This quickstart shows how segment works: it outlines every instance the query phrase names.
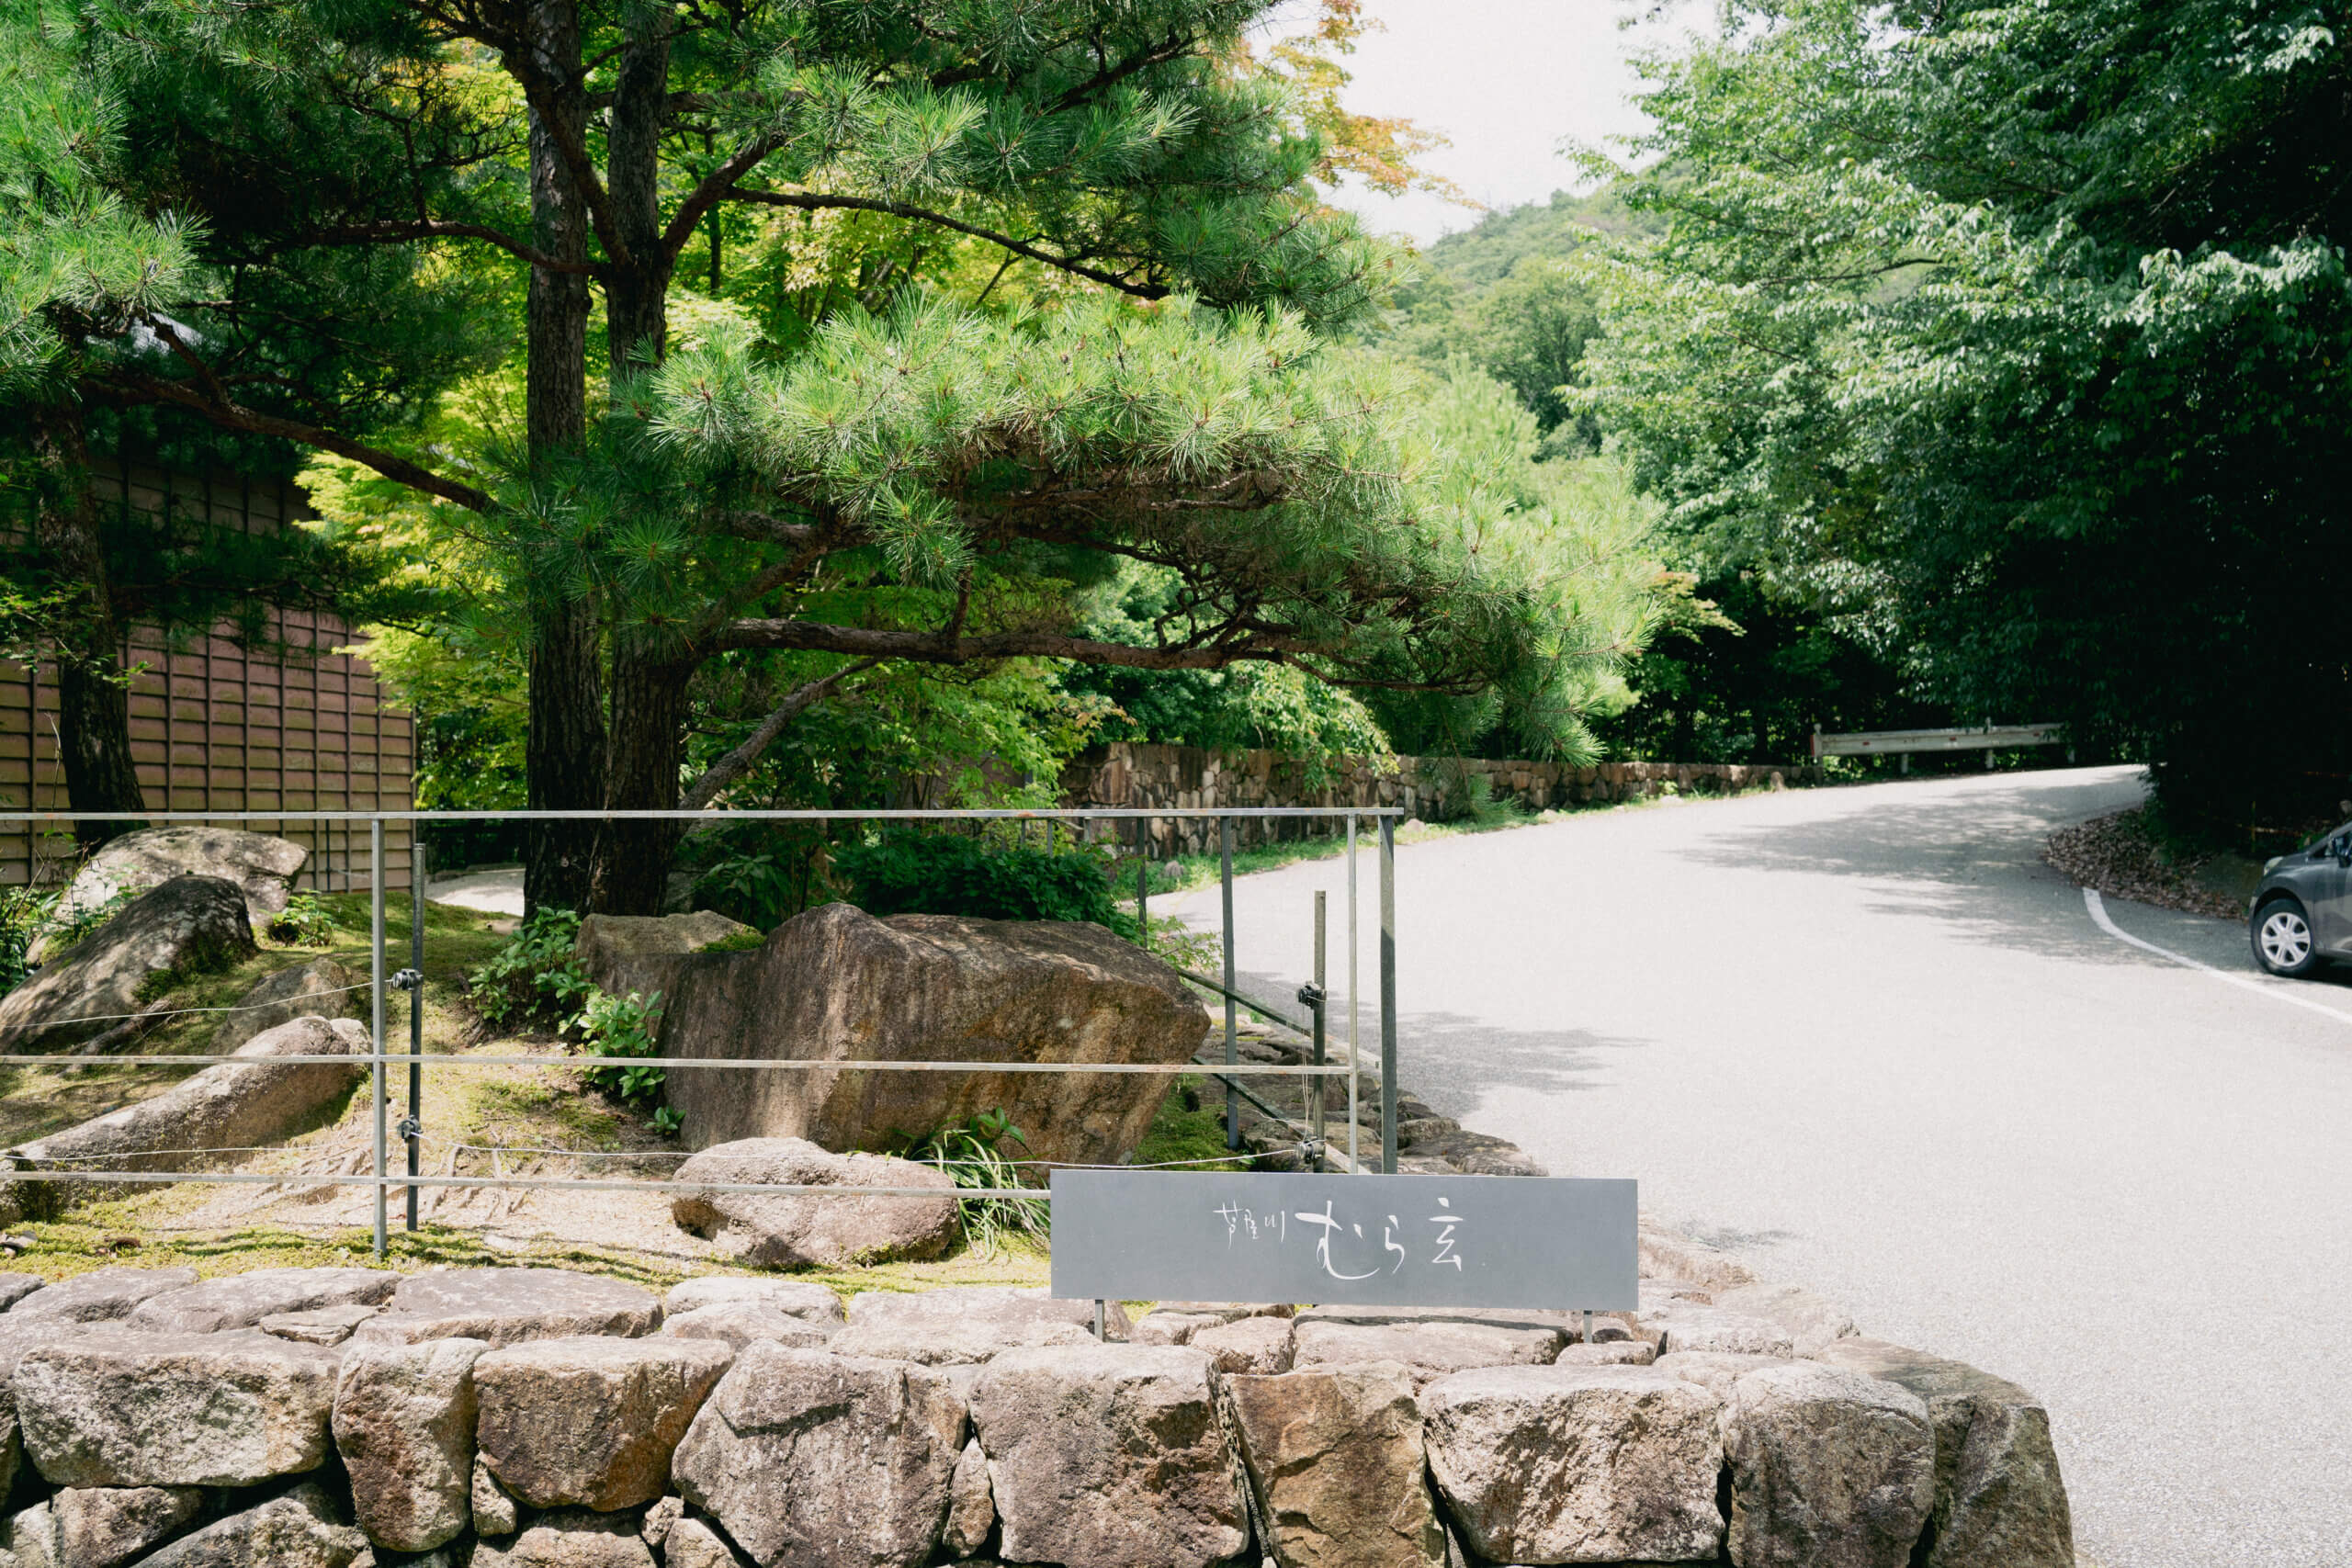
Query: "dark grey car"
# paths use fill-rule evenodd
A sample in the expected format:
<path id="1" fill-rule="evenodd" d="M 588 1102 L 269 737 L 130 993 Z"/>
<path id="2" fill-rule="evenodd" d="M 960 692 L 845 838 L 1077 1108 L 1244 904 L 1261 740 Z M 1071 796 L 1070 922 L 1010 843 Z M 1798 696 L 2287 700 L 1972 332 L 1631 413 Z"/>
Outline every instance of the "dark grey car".
<path id="1" fill-rule="evenodd" d="M 2291 976 L 2307 976 L 2329 959 L 2352 960 L 2352 823 L 2347 823 L 2302 849 L 2269 862 L 2251 901 L 2249 921 L 2253 953 L 2259 965 L 2272 974 Z"/>

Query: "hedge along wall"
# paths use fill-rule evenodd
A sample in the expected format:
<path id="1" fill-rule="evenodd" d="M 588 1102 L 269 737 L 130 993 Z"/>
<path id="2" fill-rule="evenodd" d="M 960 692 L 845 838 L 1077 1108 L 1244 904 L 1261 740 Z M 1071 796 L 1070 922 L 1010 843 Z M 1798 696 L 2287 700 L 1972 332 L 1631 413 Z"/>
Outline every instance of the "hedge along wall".
<path id="1" fill-rule="evenodd" d="M 1277 807 L 1393 807 L 1423 819 L 1441 820 L 1462 813 L 1464 779 L 1490 779 L 1492 797 L 1538 810 L 1643 798 L 1663 793 L 1670 784 L 1678 793 L 1729 792 L 1782 782 L 1811 782 L 1810 768 L 1779 764 L 1610 762 L 1581 768 L 1552 762 L 1401 756 L 1333 758 L 1318 766 L 1267 750 L 1222 752 L 1200 748 L 1122 742 L 1090 750 L 1072 761 L 1061 777 L 1065 806 L 1170 809 Z M 1216 848 L 1214 821 L 1173 819 L 1153 823 L 1155 853 L 1205 852 Z M 1237 823 L 1237 842 L 1245 845 L 1325 831 L 1321 823 L 1244 819 Z M 1123 823 L 1117 830 L 1124 840 L 1133 830 Z"/>
<path id="2" fill-rule="evenodd" d="M 334 615 L 281 609 L 269 616 L 269 640 L 284 647 L 244 649 L 219 634 L 170 644 L 152 626 L 132 626 L 121 656 L 126 666 L 145 664 L 130 691 L 130 735 L 148 809 L 182 811 L 404 809 L 411 806 L 414 745 L 412 716 L 388 707 L 366 662 L 333 650 L 352 639 L 351 627 Z M 100 506 L 195 518 L 247 532 L 267 534 L 311 515 L 300 490 L 291 484 L 172 472 L 141 465 L 94 459 L 94 487 Z M 0 808 L 66 809 L 69 805 L 58 747 L 58 694 L 53 674 L 0 660 Z M 312 852 L 296 884 L 321 891 L 346 891 L 369 886 L 368 831 L 365 823 L 327 825 L 265 821 L 244 825 L 302 843 Z M 71 834 L 32 834 L 23 823 L 0 822 L 0 886 L 55 882 L 71 874 Z M 387 825 L 387 882 L 393 889 L 407 887 L 408 829 Z"/>

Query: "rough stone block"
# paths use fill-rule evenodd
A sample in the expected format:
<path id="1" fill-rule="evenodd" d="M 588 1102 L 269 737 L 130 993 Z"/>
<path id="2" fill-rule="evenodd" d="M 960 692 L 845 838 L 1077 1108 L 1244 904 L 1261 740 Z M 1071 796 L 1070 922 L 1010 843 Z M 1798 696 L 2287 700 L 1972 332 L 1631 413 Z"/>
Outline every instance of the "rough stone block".
<path id="1" fill-rule="evenodd" d="M 383 1314 L 362 1325 L 353 1337 L 363 1343 L 407 1343 L 429 1338 L 469 1337 L 502 1347 L 535 1340 L 579 1336 L 637 1337 L 654 1333 L 662 1319 L 661 1303 L 650 1292 L 623 1281 L 556 1269 L 518 1268 L 446 1270 L 408 1277 L 396 1289 Z"/>
<path id="2" fill-rule="evenodd" d="M 794 1348 L 822 1348 L 832 1336 L 830 1328 L 748 1300 L 666 1314 L 660 1336 L 663 1337 L 713 1340 L 740 1351 L 754 1342 L 770 1341 Z"/>
<path id="3" fill-rule="evenodd" d="M 1709 1392 L 1649 1367 L 1498 1367 L 1462 1372 L 1430 1383 L 1420 1396 L 1431 1474 L 1449 1513 L 1469 1547 L 1491 1562 L 1527 1563 L 1704 1561 L 1714 1557 L 1724 1534 L 1715 1492 L 1724 1452 L 1717 1433 L 1718 1401 Z"/>
<path id="4" fill-rule="evenodd" d="M 333 1351 L 243 1331 L 204 1336 L 113 1335 L 70 1341 L 28 1353 L 17 1366 L 13 1386 L 28 1453 L 51 1483 L 72 1486 L 244 1486 L 316 1468 L 326 1460 L 338 1359 Z"/>
<path id="5" fill-rule="evenodd" d="M 1720 1399 L 1728 1401 L 1733 1385 L 1747 1373 L 1765 1368 L 1793 1364 L 1788 1358 L 1733 1352 L 1681 1351 L 1657 1358 L 1655 1364 L 1659 1371 L 1705 1387 Z"/>
<path id="6" fill-rule="evenodd" d="M 1066 1568 L 1205 1568 L 1240 1551 L 1249 1540 L 1233 1455 L 1212 1404 L 1209 1357 L 1193 1347 L 1091 1345 L 1007 1350 L 991 1360 L 976 1380 L 971 1397 L 973 1424 L 989 1462 L 1004 1558 L 1013 1562 L 1057 1563 Z"/>
<path id="7" fill-rule="evenodd" d="M 959 1212 L 951 1178 L 938 1168 L 873 1154 L 833 1154 L 803 1138 L 742 1139 L 707 1148 L 685 1160 L 673 1179 L 680 1181 L 926 1189 L 940 1196 L 831 1196 L 813 1193 L 679 1192 L 673 1201 L 673 1218 L 681 1228 L 715 1243 L 723 1255 L 760 1267 L 788 1268 L 937 1258 L 959 1234 Z"/>
<path id="8" fill-rule="evenodd" d="M 1790 1359 L 1794 1353 L 1793 1336 L 1773 1320 L 1715 1307 L 1677 1302 L 1658 1310 L 1642 1314 L 1636 1325 L 1637 1337 L 1644 1328 L 1657 1334 L 1660 1355 L 1682 1352 L 1720 1352 L 1768 1355 Z"/>
<path id="9" fill-rule="evenodd" d="M 520 1511 L 515 1500 L 498 1484 L 477 1451 L 473 1464 L 469 1495 L 473 1526 L 478 1534 L 487 1537 L 511 1535 L 519 1528 Z"/>
<path id="10" fill-rule="evenodd" d="M 489 1347 L 478 1339 L 438 1339 L 410 1345 L 374 1346 L 356 1350 L 343 1363 L 333 1415 L 334 1438 L 348 1471 L 356 1521 L 375 1545 L 400 1551 L 427 1551 L 458 1537 L 470 1523 L 469 1500 L 478 1404 L 472 1368 Z"/>
<path id="11" fill-rule="evenodd" d="M 583 1506 L 606 1513 L 649 1503 L 667 1491 L 673 1453 L 707 1396 L 735 1359 L 731 1348 L 711 1340 L 585 1337 L 531 1342 L 491 1352 L 474 1364 L 473 1376 L 480 1402 L 477 1446 L 489 1470 L 506 1491 L 533 1507 Z"/>
<path id="12" fill-rule="evenodd" d="M 379 1314 L 380 1308 L 373 1306 L 349 1305 L 268 1315 L 254 1325 L 263 1333 L 297 1342 L 325 1346 L 340 1345 L 350 1338 L 361 1324 Z"/>
<path id="13" fill-rule="evenodd" d="M 113 1568 L 169 1540 L 195 1520 L 203 1509 L 203 1491 L 196 1487 L 65 1488 L 51 1500 L 62 1560 L 77 1568 Z"/>
<path id="14" fill-rule="evenodd" d="M 913 1361 L 928 1365 L 985 1361 L 1010 1348 L 1091 1342 L 1092 1306 L 1090 1302 L 1053 1299 L 1045 1290 L 1001 1287 L 952 1287 L 919 1292 L 865 1292 L 851 1302 L 848 1325 L 834 1336 L 831 1346 L 838 1354 Z M 1130 1326 L 1123 1308 L 1116 1303 L 1107 1305 L 1107 1332 L 1114 1337 L 1125 1337 Z"/>
<path id="15" fill-rule="evenodd" d="M 1657 1359 L 1656 1347 L 1645 1341 L 1621 1339 L 1612 1341 L 1569 1345 L 1561 1350 L 1554 1364 L 1585 1366 L 1622 1365 L 1632 1366 L 1651 1365 Z"/>
<path id="16" fill-rule="evenodd" d="M 208 1333 L 253 1327 L 268 1316 L 352 1305 L 377 1306 L 390 1299 L 401 1277 L 385 1270 L 352 1268 L 262 1269 L 211 1280 L 148 1298 L 130 1312 L 125 1325 L 133 1331 L 169 1334 Z"/>
<path id="17" fill-rule="evenodd" d="M 1290 1371 L 1293 1361 L 1293 1325 L 1288 1320 L 1272 1317 L 1249 1317 L 1200 1329 L 1192 1337 L 1191 1345 L 1208 1353 L 1217 1372 L 1228 1374 L 1276 1374 Z"/>
<path id="18" fill-rule="evenodd" d="M 1936 1484 L 1924 1568 L 2072 1568 L 2074 1558 L 2070 1505 L 2052 1441 L 2046 1407 L 2024 1389 L 1971 1366 L 1871 1338 L 1844 1337 L 1818 1353 L 1826 1363 L 1893 1382 L 1925 1400 L 1935 1433 Z"/>
<path id="19" fill-rule="evenodd" d="M 23 1296 L 9 1310 L 6 1322 L 11 1329 L 37 1320 L 86 1324 L 121 1320 L 152 1297 L 197 1284 L 198 1277 L 192 1269 L 177 1268 L 153 1269 L 109 1266 L 85 1273 Z"/>
<path id="20" fill-rule="evenodd" d="M 653 1553 L 639 1535 L 636 1517 L 628 1515 L 567 1509 L 540 1516 L 505 1545 L 481 1542 L 473 1551 L 470 1568 L 656 1568 Z"/>
<path id="21" fill-rule="evenodd" d="M 950 1481 L 950 1505 L 942 1543 L 958 1560 L 971 1557 L 984 1547 L 997 1522 L 985 1455 L 977 1438 L 967 1441 L 957 1461 Z"/>
<path id="22" fill-rule="evenodd" d="M 0 1313 L 5 1313 L 27 1297 L 46 1287 L 48 1281 L 40 1276 L 17 1272 L 0 1271 Z"/>
<path id="23" fill-rule="evenodd" d="M 1718 1308 L 1771 1321 L 1790 1335 L 1794 1354 L 1807 1358 L 1840 1338 L 1859 1333 L 1851 1316 L 1838 1304 L 1802 1287 L 1783 1284 L 1758 1283 L 1714 1293 L 1713 1304 Z"/>
<path id="24" fill-rule="evenodd" d="M 711 1275 L 686 1280 L 673 1287 L 663 1301 L 665 1314 L 675 1315 L 719 1305 L 754 1304 L 787 1314 L 820 1326 L 839 1327 L 846 1319 L 840 1297 L 829 1287 L 805 1280 L 761 1276 Z"/>
<path id="25" fill-rule="evenodd" d="M 1406 1365 L 1423 1380 L 1469 1369 L 1510 1365 L 1540 1365 L 1553 1362 L 1566 1340 L 1563 1328 L 1534 1324 L 1519 1326 L 1454 1318 L 1401 1319 L 1380 1323 L 1335 1321 L 1309 1315 L 1298 1319 L 1293 1337 L 1293 1365 L 1300 1367 L 1395 1361 Z"/>
<path id="26" fill-rule="evenodd" d="M 1375 1365 L 1301 1371 L 1269 1376 L 1235 1375 L 1221 1381 L 1222 1396 L 1271 1551 L 1280 1568 L 1442 1568 L 1446 1543 L 1426 1483 L 1426 1456 L 1412 1379 L 1400 1365 Z"/>
<path id="27" fill-rule="evenodd" d="M 965 1440 L 965 1403 L 942 1374 L 910 1364 L 762 1344 L 747 1348 L 705 1405 L 678 1449 L 673 1468 L 685 1499 L 717 1517 L 735 1543 L 765 1568 L 919 1568 L 941 1540 L 951 1500 L 951 1483 Z"/>
<path id="28" fill-rule="evenodd" d="M 1934 1496 L 1935 1449 L 1926 1403 L 1897 1384 L 1828 1365 L 1804 1362 L 1750 1371 L 1735 1382 L 1723 1416 L 1724 1447 L 1732 1475 L 1729 1550 L 1738 1568 L 1905 1568 L 1928 1522 Z"/>
<path id="29" fill-rule="evenodd" d="M 318 1484 L 307 1482 L 289 1492 L 218 1521 L 175 1541 L 141 1561 L 140 1568 L 348 1568 L 367 1547 L 364 1535 L 342 1523 L 328 1495 Z"/>
<path id="30" fill-rule="evenodd" d="M 741 1556 L 719 1532 L 701 1519 L 682 1519 L 673 1527 L 662 1548 L 663 1568 L 750 1568 L 749 1560 Z"/>

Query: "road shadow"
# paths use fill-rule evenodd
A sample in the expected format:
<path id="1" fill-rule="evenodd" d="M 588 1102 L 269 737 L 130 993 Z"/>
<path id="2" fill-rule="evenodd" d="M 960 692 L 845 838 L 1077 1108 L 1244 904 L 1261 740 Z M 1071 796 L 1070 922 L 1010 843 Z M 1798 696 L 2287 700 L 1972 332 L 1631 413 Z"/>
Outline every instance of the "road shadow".
<path id="1" fill-rule="evenodd" d="M 1735 825 L 1671 853 L 1677 859 L 1720 868 L 1837 875 L 1884 884 L 1884 892 L 1866 907 L 1890 918 L 1934 919 L 1954 928 L 1966 940 L 2077 961 L 2123 965 L 2158 964 L 2166 962 L 2101 933 L 2087 917 L 2078 887 L 2040 860 L 2040 848 L 2052 830 L 2115 808 L 2116 781 L 2064 775 L 2041 784 L 2018 774 L 1999 789 L 1927 795 L 1907 802 L 1888 798 L 1901 785 L 1879 786 L 1837 815 L 1802 822 Z"/>

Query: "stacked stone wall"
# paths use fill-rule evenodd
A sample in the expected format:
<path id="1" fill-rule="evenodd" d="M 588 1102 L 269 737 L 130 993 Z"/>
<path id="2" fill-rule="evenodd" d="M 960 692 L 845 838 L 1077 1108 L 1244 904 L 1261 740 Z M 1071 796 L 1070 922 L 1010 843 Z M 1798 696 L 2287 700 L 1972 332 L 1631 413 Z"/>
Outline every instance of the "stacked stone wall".
<path id="1" fill-rule="evenodd" d="M 625 1282 L 547 1269 L 271 1269 L 198 1283 L 189 1270 L 106 1269 L 58 1285 L 0 1275 L 0 1563 L 9 1568 L 944 1568 L 958 1562 L 1086 1568 L 1476 1568 L 1482 1564 L 1730 1562 L 1741 1568 L 2066 1568 L 2073 1561 L 2066 1504 L 2041 1405 L 2022 1390 L 1962 1365 L 1862 1337 L 1834 1306 L 1803 1291 L 1758 1285 L 1722 1254 L 1647 1237 L 1645 1279 L 1634 1312 L 1422 1312 L 1168 1303 L 1134 1321 L 1113 1303 L 1098 1341 L 1090 1303 L 999 1287 L 837 1297 L 821 1284 L 775 1276 L 692 1279 L 662 1298 Z"/>
<path id="2" fill-rule="evenodd" d="M 1538 811 L 1651 798 L 1664 793 L 1711 794 L 1814 782 L 1810 765 L 1614 761 L 1582 767 L 1547 761 L 1400 756 L 1341 757 L 1313 763 L 1264 750 L 1227 752 L 1192 747 L 1121 742 L 1086 751 L 1066 767 L 1060 783 L 1064 806 L 1182 810 L 1295 807 L 1392 807 L 1422 820 L 1446 821 L 1467 812 L 1475 780 L 1485 780 L 1491 799 Z M 1206 852 L 1216 848 L 1215 822 L 1170 818 L 1152 824 L 1156 853 Z M 1326 823 L 1244 819 L 1237 823 L 1237 842 L 1247 845 L 1327 832 Z M 1133 830 L 1123 823 L 1116 830 L 1123 838 Z"/>

